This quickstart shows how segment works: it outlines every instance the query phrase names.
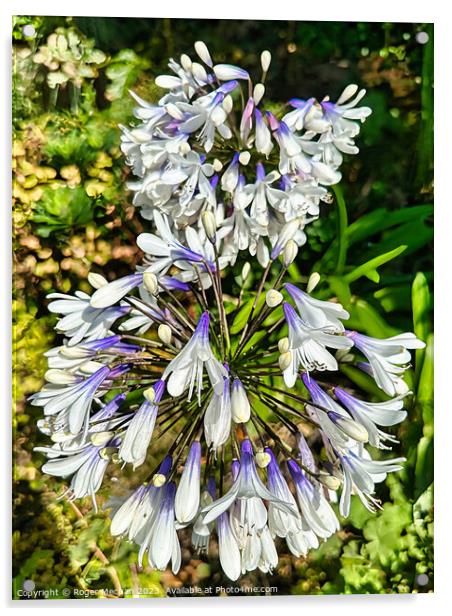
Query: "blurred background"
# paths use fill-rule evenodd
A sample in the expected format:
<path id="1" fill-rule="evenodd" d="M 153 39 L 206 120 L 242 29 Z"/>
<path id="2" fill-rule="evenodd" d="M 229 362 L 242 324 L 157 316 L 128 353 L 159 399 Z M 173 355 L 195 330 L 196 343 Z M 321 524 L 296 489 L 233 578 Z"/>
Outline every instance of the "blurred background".
<path id="1" fill-rule="evenodd" d="M 330 289 L 352 314 L 350 327 L 359 327 L 371 336 L 387 336 L 411 329 L 428 344 L 426 350 L 417 352 L 416 367 L 408 376 L 415 398 L 398 435 L 401 443 L 393 453 L 407 457 L 406 469 L 383 484 L 378 495 L 386 504 L 377 515 L 370 514 L 356 501 L 341 531 L 304 559 L 282 554 L 273 577 L 258 573 L 241 578 L 240 585 L 277 585 L 280 593 L 301 594 L 424 592 L 433 590 L 433 452 L 432 283 L 433 255 L 433 27 L 429 24 L 44 17 L 22 16 L 13 19 L 13 119 L 14 381 L 13 596 L 31 579 L 37 589 L 70 587 L 97 593 L 97 589 L 113 588 L 119 596 L 124 589 L 148 588 L 150 596 L 165 596 L 167 588 L 229 584 L 219 569 L 214 541 L 210 556 L 195 557 L 183 532 L 183 565 L 178 575 L 137 569 L 135 546 L 109 537 L 107 513 L 94 513 L 89 501 L 75 505 L 56 499 L 64 484 L 39 472 L 43 458 L 32 449 L 45 443 L 35 425 L 42 411 L 27 404 L 26 397 L 42 386 L 46 364 L 43 353 L 57 343 L 53 330 L 56 318 L 47 311 L 46 293 L 90 290 L 86 278 L 89 271 L 101 271 L 111 279 L 128 273 L 141 258 L 134 239 L 144 228 L 124 185 L 129 174 L 120 151 L 118 125 L 133 121 L 130 89 L 151 102 L 163 94 L 153 83 L 156 75 L 166 71 L 167 58 L 192 52 L 195 40 L 205 40 L 216 62 L 238 63 L 253 74 L 262 50 L 269 49 L 273 56 L 267 91 L 270 101 L 327 96 L 335 101 L 347 84 L 356 83 L 368 90 L 364 103 L 374 110 L 357 139 L 361 154 L 344 160 L 342 183 L 334 190 L 339 209 L 325 204 L 320 219 L 307 227 L 308 240 L 290 274 L 294 277 L 316 271 L 324 273 Z M 113 482 L 113 494 L 123 495 L 138 482 L 130 471 L 127 484 Z M 356 374 L 346 375 L 374 396 L 376 392 Z"/>

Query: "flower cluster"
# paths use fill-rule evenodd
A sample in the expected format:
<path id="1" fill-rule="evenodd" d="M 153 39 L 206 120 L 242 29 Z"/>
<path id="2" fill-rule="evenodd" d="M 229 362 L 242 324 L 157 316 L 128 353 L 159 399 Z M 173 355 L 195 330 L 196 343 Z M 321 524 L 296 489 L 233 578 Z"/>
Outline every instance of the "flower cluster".
<path id="1" fill-rule="evenodd" d="M 183 54 L 178 62 L 171 58 L 169 67 L 173 74 L 158 76 L 155 84 L 168 91 L 156 105 L 150 104 L 133 94 L 138 104 L 134 114 L 142 122 L 133 128 L 122 127 L 122 149 L 137 179 L 128 185 L 134 192 L 134 204 L 140 208 L 143 218 L 153 220 L 157 211 L 169 219 L 175 237 L 190 244 L 190 238 L 184 236 L 184 229 L 197 226 L 201 233 L 202 213 L 210 213 L 215 220 L 225 259 L 233 264 L 239 251 L 246 250 L 265 268 L 270 257 L 275 258 L 281 248 L 280 235 L 292 237 L 298 247 L 306 242 L 304 226 L 319 216 L 319 201 L 329 201 L 327 186 L 335 185 L 342 178 L 339 170 L 344 154 L 356 154 L 358 149 L 354 141 L 360 131 L 360 125 L 371 112 L 369 107 L 356 107 L 366 92 L 355 85 L 348 85 L 335 104 L 326 97 L 321 101 L 294 98 L 276 115 L 265 108 L 265 82 L 271 61 L 271 53 L 265 50 L 261 56 L 261 76 L 256 84 L 249 73 L 240 67 L 214 63 L 205 44 L 199 40 L 195 45 L 198 62 Z"/>
<path id="2" fill-rule="evenodd" d="M 31 398 L 44 411 L 38 428 L 52 440 L 50 446 L 37 448 L 48 457 L 42 470 L 49 475 L 72 478 L 64 494 L 69 500 L 90 496 L 94 504 L 105 477 L 131 464 L 137 487 L 112 508 L 111 534 L 129 539 L 139 545 L 139 563 L 163 570 L 170 565 L 175 574 L 182 564 L 178 530 L 191 527 L 193 548 L 207 554 L 212 536 L 216 534 L 222 570 L 233 581 L 249 570 L 271 571 L 278 565 L 278 548 L 284 540 L 292 555 L 304 556 L 339 529 L 338 514 L 347 517 L 352 493 L 372 512 L 379 506 L 374 486 L 402 467 L 403 458 L 387 459 L 380 457 L 396 440 L 386 429 L 405 419 L 404 400 L 410 393 L 402 377 L 410 362 L 410 350 L 425 346 L 410 332 L 387 339 L 376 339 L 345 328 L 349 314 L 337 301 L 325 301 L 312 296 L 318 276 L 310 276 L 307 285 L 285 281 L 289 264 L 295 259 L 303 225 L 316 213 L 326 185 L 338 181 L 341 152 L 355 153 L 356 119 L 362 119 L 371 111 L 354 108 L 362 93 L 346 105 L 357 89 L 350 85 L 337 103 L 293 100 L 294 109 L 279 119 L 259 111 L 270 54 L 262 53 L 263 78 L 254 88 L 245 70 L 227 65 L 214 65 L 203 42 L 194 46 L 205 66 L 182 56 L 181 63 L 169 62 L 175 76 L 159 77 L 157 83 L 170 91 L 156 107 L 140 101 L 141 127 L 124 131 L 123 146 L 140 179 L 134 201 L 153 222 L 152 233 L 142 233 L 136 241 L 146 256 L 136 272 L 109 283 L 100 273 L 88 276 L 94 293 L 52 294 L 49 309 L 60 316 L 55 329 L 64 336 L 61 345 L 49 351 L 45 387 Z M 224 293 L 225 280 L 239 250 L 256 253 L 264 271 L 245 303 L 244 286 L 252 273 L 248 261 L 234 278 L 240 289 L 236 297 Z M 355 390 L 341 370 L 342 363 L 353 364 L 373 379 L 387 399 L 374 403 Z M 247 83 L 251 95 L 238 117 L 233 106 L 240 98 L 239 82 Z M 257 157 L 255 182 L 251 182 L 247 168 L 252 156 Z M 276 168 L 266 173 L 263 158 Z M 279 153 L 276 162 L 269 160 L 274 147 Z M 271 187 L 281 174 L 281 187 Z"/>

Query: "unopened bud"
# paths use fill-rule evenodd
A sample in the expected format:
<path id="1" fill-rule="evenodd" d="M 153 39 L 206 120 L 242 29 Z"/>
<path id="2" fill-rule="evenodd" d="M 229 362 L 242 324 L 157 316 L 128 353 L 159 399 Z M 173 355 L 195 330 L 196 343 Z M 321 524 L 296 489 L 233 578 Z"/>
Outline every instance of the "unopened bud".
<path id="1" fill-rule="evenodd" d="M 200 82 L 205 83 L 208 81 L 207 75 L 206 71 L 202 65 L 196 62 L 193 62 L 191 68 L 193 76 Z"/>
<path id="2" fill-rule="evenodd" d="M 278 238 L 272 250 L 271 255 L 271 259 L 276 259 L 281 253 L 284 249 L 289 240 L 293 239 L 299 228 L 300 224 L 300 220 L 297 218 L 283 225 Z"/>
<path id="3" fill-rule="evenodd" d="M 243 266 L 241 274 L 242 279 L 243 283 L 247 278 L 251 270 L 251 266 L 249 262 L 245 262 L 245 263 Z"/>
<path id="4" fill-rule="evenodd" d="M 86 357 L 90 355 L 90 351 L 82 346 L 74 346 L 72 347 L 68 346 L 64 346 L 60 348 L 60 354 L 67 358 L 74 359 L 80 359 Z"/>
<path id="5" fill-rule="evenodd" d="M 367 430 L 363 426 L 357 422 L 351 419 L 342 416 L 337 413 L 333 412 L 329 412 L 328 416 L 339 429 L 352 439 L 359 442 L 367 442 L 369 437 Z"/>
<path id="6" fill-rule="evenodd" d="M 48 369 L 45 374 L 45 379 L 50 383 L 59 385 L 72 384 L 77 382 L 80 378 L 73 374 L 61 369 Z"/>
<path id="7" fill-rule="evenodd" d="M 281 354 L 278 361 L 281 371 L 285 371 L 291 365 L 292 359 L 292 354 L 291 350 Z"/>
<path id="8" fill-rule="evenodd" d="M 202 221 L 205 232 L 209 240 L 213 242 L 215 239 L 217 227 L 215 219 L 213 213 L 209 211 L 205 211 L 202 215 Z"/>
<path id="9" fill-rule="evenodd" d="M 155 399 L 155 391 L 153 387 L 149 387 L 143 392 L 143 396 L 145 397 L 148 402 L 153 403 Z"/>
<path id="10" fill-rule="evenodd" d="M 215 158 L 213 162 L 213 165 L 214 171 L 218 173 L 219 172 L 222 170 L 223 166 L 222 162 L 219 159 Z"/>
<path id="11" fill-rule="evenodd" d="M 153 272 L 145 271 L 143 275 L 143 282 L 146 289 L 151 295 L 156 295 L 158 290 L 158 281 L 156 276 Z"/>
<path id="12" fill-rule="evenodd" d="M 161 341 L 165 344 L 169 345 L 171 343 L 172 335 L 171 328 L 166 324 L 160 324 L 158 328 L 158 336 Z"/>
<path id="13" fill-rule="evenodd" d="M 108 282 L 105 278 L 105 277 L 100 274 L 95 273 L 91 271 L 88 275 L 88 281 L 91 286 L 96 289 L 98 289 L 108 284 Z"/>
<path id="14" fill-rule="evenodd" d="M 187 142 L 182 142 L 182 143 L 179 148 L 179 152 L 183 155 L 188 153 L 191 149 L 190 144 Z"/>
<path id="15" fill-rule="evenodd" d="M 255 85 L 253 92 L 253 99 L 256 106 L 259 104 L 263 97 L 265 92 L 265 87 L 263 84 L 259 83 Z"/>
<path id="16" fill-rule="evenodd" d="M 319 282 L 321 277 L 319 273 L 317 272 L 313 272 L 310 276 L 308 280 L 307 287 L 307 293 L 311 293 L 315 288 Z"/>
<path id="17" fill-rule="evenodd" d="M 70 439 L 74 439 L 75 435 L 69 432 L 65 431 L 66 432 L 57 432 L 51 435 L 51 440 L 55 443 L 60 443 Z"/>
<path id="18" fill-rule="evenodd" d="M 341 483 L 339 479 L 333 475 L 330 475 L 325 473 L 321 473 L 317 476 L 317 480 L 330 490 L 336 490 L 340 487 Z"/>
<path id="19" fill-rule="evenodd" d="M 249 151 L 242 151 L 239 156 L 239 160 L 240 164 L 244 165 L 244 166 L 248 165 L 249 161 L 250 161 L 251 155 Z"/>
<path id="20" fill-rule="evenodd" d="M 263 72 L 265 73 L 268 71 L 271 61 L 271 55 L 270 51 L 266 50 L 261 53 L 261 64 Z"/>
<path id="21" fill-rule="evenodd" d="M 102 446 L 109 442 L 114 435 L 114 432 L 110 431 L 103 431 L 101 432 L 96 432 L 91 435 L 90 440 L 93 445 L 98 446 Z"/>
<path id="22" fill-rule="evenodd" d="M 278 349 L 281 354 L 286 353 L 289 349 L 289 341 L 288 337 L 283 337 L 285 338 L 280 339 L 278 343 Z"/>
<path id="23" fill-rule="evenodd" d="M 298 253 L 298 245 L 293 239 L 289 239 L 286 244 L 284 248 L 283 255 L 283 263 L 285 267 L 289 267 L 295 259 Z"/>
<path id="24" fill-rule="evenodd" d="M 273 308 L 277 306 L 282 303 L 283 299 L 283 298 L 282 294 L 278 291 L 274 289 L 270 289 L 266 294 L 266 303 L 268 307 Z"/>
<path id="25" fill-rule="evenodd" d="M 201 59 L 204 63 L 210 67 L 212 67 L 213 63 L 210 54 L 206 45 L 203 41 L 196 41 L 194 45 L 195 50 L 197 54 Z"/>
<path id="26" fill-rule="evenodd" d="M 86 374 L 92 374 L 100 369 L 106 367 L 102 363 L 94 361 L 88 361 L 79 366 L 80 371 L 85 373 Z"/>
<path id="27" fill-rule="evenodd" d="M 183 118 L 183 114 L 179 108 L 173 103 L 168 103 L 165 107 L 166 112 L 172 117 L 177 120 L 181 120 Z"/>
<path id="28" fill-rule="evenodd" d="M 223 108 L 228 114 L 232 111 L 233 105 L 233 100 L 231 96 L 229 95 L 228 95 L 224 98 L 223 103 Z"/>
<path id="29" fill-rule="evenodd" d="M 350 363 L 354 361 L 354 355 L 348 351 L 350 350 L 348 349 L 340 349 L 335 353 L 335 357 L 338 362 L 346 363 Z"/>
<path id="30" fill-rule="evenodd" d="M 255 457 L 256 463 L 258 467 L 263 469 L 267 467 L 270 464 L 271 460 L 271 456 L 267 453 L 263 451 L 260 451 L 256 453 Z"/>
<path id="31" fill-rule="evenodd" d="M 152 484 L 156 487 L 161 487 L 166 483 L 166 479 L 165 475 L 158 473 L 159 474 L 155 474 L 152 478 Z"/>
<path id="32" fill-rule="evenodd" d="M 191 71 L 192 61 L 190 58 L 187 54 L 182 54 L 180 58 L 182 68 L 186 71 Z"/>
<path id="33" fill-rule="evenodd" d="M 239 378 L 235 378 L 232 385 L 231 404 L 232 418 L 235 423 L 246 423 L 250 418 L 251 409 L 250 408 L 250 404 L 244 387 Z"/>

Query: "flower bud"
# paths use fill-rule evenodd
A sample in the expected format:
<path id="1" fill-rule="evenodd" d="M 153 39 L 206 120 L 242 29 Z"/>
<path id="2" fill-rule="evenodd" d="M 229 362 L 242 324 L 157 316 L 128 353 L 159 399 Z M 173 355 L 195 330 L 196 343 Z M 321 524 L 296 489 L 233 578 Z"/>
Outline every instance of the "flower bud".
<path id="1" fill-rule="evenodd" d="M 363 426 L 357 422 L 351 419 L 342 416 L 332 411 L 328 413 L 328 416 L 339 429 L 352 439 L 359 442 L 367 442 L 369 437 L 367 430 Z"/>
<path id="2" fill-rule="evenodd" d="M 190 58 L 187 54 L 182 54 L 180 58 L 181 65 L 184 70 L 188 72 L 189 71 L 191 71 L 192 64 L 192 60 Z"/>
<path id="3" fill-rule="evenodd" d="M 271 61 L 272 57 L 270 51 L 266 50 L 264 50 L 261 54 L 261 64 L 263 72 L 265 73 L 268 71 Z"/>
<path id="4" fill-rule="evenodd" d="M 95 446 L 103 446 L 107 444 L 111 439 L 114 435 L 114 432 L 110 431 L 105 431 L 101 432 L 96 432 L 91 435 L 90 439 L 91 443 Z"/>
<path id="5" fill-rule="evenodd" d="M 179 108 L 173 103 L 168 103 L 165 107 L 166 112 L 172 117 L 178 120 L 180 120 L 183 118 L 183 114 Z"/>
<path id="6" fill-rule="evenodd" d="M 277 241 L 274 246 L 271 253 L 271 259 L 276 259 L 281 253 L 289 240 L 293 239 L 299 228 L 300 224 L 300 219 L 294 219 L 289 222 L 285 224 L 282 228 L 278 237 Z"/>
<path id="7" fill-rule="evenodd" d="M 214 72 L 217 78 L 221 81 L 227 81 L 239 79 L 247 80 L 249 79 L 249 75 L 247 71 L 239 67 L 233 65 L 227 64 L 218 64 L 213 67 Z"/>
<path id="8" fill-rule="evenodd" d="M 235 378 L 232 385 L 231 402 L 232 418 L 235 423 L 246 423 L 250 418 L 251 409 L 250 408 L 250 404 L 244 387 L 239 378 Z"/>
<path id="9" fill-rule="evenodd" d="M 215 219 L 213 213 L 209 211 L 205 211 L 202 215 L 202 221 L 205 232 L 208 238 L 212 242 L 216 241 L 215 240 L 217 227 Z"/>
<path id="10" fill-rule="evenodd" d="M 90 351 L 82 346 L 72 346 L 74 347 L 67 346 L 63 346 L 60 350 L 60 354 L 68 358 L 73 359 L 80 359 L 86 357 L 90 355 Z"/>
<path id="11" fill-rule="evenodd" d="M 152 272 L 145 271 L 143 275 L 143 281 L 144 285 L 148 292 L 152 295 L 156 295 L 158 290 L 158 281 L 156 275 Z"/>
<path id="12" fill-rule="evenodd" d="M 180 154 L 184 155 L 191 151 L 191 148 L 188 142 L 184 141 L 186 142 L 182 142 L 179 148 L 179 150 Z"/>
<path id="13" fill-rule="evenodd" d="M 155 400 L 155 391 L 154 387 L 149 387 L 143 392 L 143 396 L 147 399 L 146 400 L 152 404 Z"/>
<path id="14" fill-rule="evenodd" d="M 171 343 L 172 335 L 171 328 L 166 324 L 160 324 L 158 328 L 158 336 L 161 341 L 165 344 L 169 345 Z"/>
<path id="15" fill-rule="evenodd" d="M 281 354 L 286 353 L 289 349 L 289 341 L 288 337 L 283 337 L 285 338 L 280 339 L 278 343 L 278 349 Z"/>
<path id="16" fill-rule="evenodd" d="M 231 96 L 229 95 L 228 95 L 224 98 L 223 103 L 223 108 L 228 114 L 232 111 L 233 105 L 233 100 Z"/>
<path id="17" fill-rule="evenodd" d="M 213 162 L 213 165 L 214 171 L 218 173 L 219 172 L 222 170 L 223 166 L 222 162 L 219 159 L 215 158 Z"/>
<path id="18" fill-rule="evenodd" d="M 253 92 L 253 96 L 254 104 L 257 106 L 261 101 L 265 93 L 265 87 L 263 84 L 259 83 L 255 85 Z"/>
<path id="19" fill-rule="evenodd" d="M 246 166 L 249 162 L 251 157 L 250 153 L 248 151 L 244 151 L 240 153 L 239 157 L 239 161 L 242 165 Z"/>
<path id="20" fill-rule="evenodd" d="M 65 370 L 59 369 L 48 369 L 44 375 L 46 380 L 50 383 L 59 385 L 74 384 L 81 379 L 75 375 L 70 373 Z"/>
<path id="21" fill-rule="evenodd" d="M 298 253 L 298 245 L 293 239 L 289 239 L 284 248 L 283 255 L 283 263 L 285 267 L 289 267 L 295 259 Z"/>
<path id="22" fill-rule="evenodd" d="M 50 437 L 53 443 L 60 443 L 70 439 L 72 440 L 73 439 L 75 435 L 69 432 L 65 431 L 66 432 L 57 432 L 51 435 Z"/>
<path id="23" fill-rule="evenodd" d="M 108 282 L 105 278 L 105 277 L 100 274 L 92 272 L 91 271 L 88 275 L 88 281 L 91 286 L 96 289 L 98 289 L 106 285 Z"/>
<path id="24" fill-rule="evenodd" d="M 310 276 L 308 280 L 307 287 L 306 291 L 308 292 L 306 293 L 311 293 L 315 288 L 319 282 L 321 277 L 319 273 L 317 272 L 313 272 Z"/>
<path id="25" fill-rule="evenodd" d="M 241 274 L 242 279 L 243 283 L 248 277 L 251 270 L 251 266 L 249 262 L 245 262 L 245 263 L 243 266 Z"/>
<path id="26" fill-rule="evenodd" d="M 332 475 L 322 472 L 316 477 L 319 482 L 326 487 L 331 490 L 336 490 L 340 487 L 341 483 L 339 479 L 333 475 Z"/>
<path id="27" fill-rule="evenodd" d="M 204 63 L 210 67 L 212 67 L 213 63 L 210 54 L 206 45 L 203 41 L 196 41 L 194 45 L 195 50 L 197 54 Z"/>
<path id="28" fill-rule="evenodd" d="M 283 298 L 282 294 L 278 291 L 274 289 L 270 289 L 266 294 L 266 303 L 268 307 L 273 308 L 277 306 L 282 303 L 283 299 Z"/>
<path id="29" fill-rule="evenodd" d="M 166 483 L 166 479 L 165 475 L 158 473 L 152 477 L 152 484 L 156 487 L 161 487 Z"/>
<path id="30" fill-rule="evenodd" d="M 255 456 L 256 463 L 258 467 L 263 469 L 267 467 L 270 464 L 271 460 L 271 456 L 267 453 L 263 451 L 258 451 Z"/>
<path id="31" fill-rule="evenodd" d="M 290 365 L 292 361 L 292 353 L 290 350 L 286 352 L 281 354 L 278 361 L 279 362 L 279 366 L 281 370 L 282 371 L 286 370 Z"/>
<path id="32" fill-rule="evenodd" d="M 191 67 L 192 73 L 196 80 L 202 83 L 207 83 L 208 80 L 206 71 L 202 65 L 196 62 L 193 62 Z"/>
<path id="33" fill-rule="evenodd" d="M 80 371 L 85 373 L 86 374 L 92 374 L 100 369 L 106 367 L 102 363 L 94 361 L 88 361 L 84 363 L 79 367 Z"/>

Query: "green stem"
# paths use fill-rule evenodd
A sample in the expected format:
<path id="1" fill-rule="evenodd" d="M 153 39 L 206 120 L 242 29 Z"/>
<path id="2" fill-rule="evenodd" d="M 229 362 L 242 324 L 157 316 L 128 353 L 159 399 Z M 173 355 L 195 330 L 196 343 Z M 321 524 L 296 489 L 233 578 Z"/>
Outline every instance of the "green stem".
<path id="1" fill-rule="evenodd" d="M 336 184 L 333 188 L 337 203 L 337 226 L 338 244 L 336 268 L 336 274 L 342 274 L 345 268 L 348 245 L 348 240 L 346 234 L 348 223 L 347 209 L 342 190 L 340 186 Z"/>

